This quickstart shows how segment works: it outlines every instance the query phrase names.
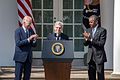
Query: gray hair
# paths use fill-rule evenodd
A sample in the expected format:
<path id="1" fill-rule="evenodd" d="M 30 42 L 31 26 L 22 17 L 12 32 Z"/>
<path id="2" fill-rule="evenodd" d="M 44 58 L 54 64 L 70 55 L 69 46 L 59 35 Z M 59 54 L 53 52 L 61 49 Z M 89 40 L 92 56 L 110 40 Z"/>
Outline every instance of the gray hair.
<path id="1" fill-rule="evenodd" d="M 62 27 L 61 32 L 63 32 L 63 22 L 60 21 L 56 21 L 54 25 L 54 29 L 56 25 L 58 25 Z M 55 32 L 55 31 L 54 30 L 54 32 Z"/>
<path id="2" fill-rule="evenodd" d="M 92 18 L 95 20 L 93 21 L 98 21 L 99 17 L 98 19 L 98 16 L 94 15 L 91 15 L 89 18 L 89 19 Z"/>
<path id="3" fill-rule="evenodd" d="M 63 29 L 63 22 L 59 21 L 56 21 L 54 25 L 55 26 L 56 25 L 60 25 Z"/>
<path id="4" fill-rule="evenodd" d="M 32 24 L 32 18 L 29 16 L 24 16 L 23 20 L 22 21 L 22 25 L 25 21 L 25 19 L 30 19 L 31 20 L 30 24 L 31 22 Z"/>

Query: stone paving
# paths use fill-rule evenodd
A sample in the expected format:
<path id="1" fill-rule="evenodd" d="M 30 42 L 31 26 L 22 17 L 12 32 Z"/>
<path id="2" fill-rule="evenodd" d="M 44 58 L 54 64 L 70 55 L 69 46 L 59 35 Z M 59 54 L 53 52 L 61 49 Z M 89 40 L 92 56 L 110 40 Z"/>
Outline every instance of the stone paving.
<path id="1" fill-rule="evenodd" d="M 71 69 L 71 80 L 88 80 L 88 77 L 87 70 L 75 69 Z M 0 73 L 0 80 L 14 80 L 14 71 L 15 71 L 14 67 L 3 67 L 1 72 Z M 37 68 L 39 67 L 35 68 L 32 68 L 31 79 L 32 80 L 45 80 L 44 69 L 42 68 Z M 112 75 L 112 70 L 105 70 L 105 76 L 106 80 L 120 80 L 120 75 L 116 75 L 112 76 L 111 73 Z"/>

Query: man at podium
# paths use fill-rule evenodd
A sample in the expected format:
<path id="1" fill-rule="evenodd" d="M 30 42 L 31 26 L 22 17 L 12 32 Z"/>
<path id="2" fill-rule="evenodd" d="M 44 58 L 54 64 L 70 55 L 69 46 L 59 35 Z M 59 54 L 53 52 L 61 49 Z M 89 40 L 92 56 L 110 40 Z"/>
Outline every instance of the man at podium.
<path id="1" fill-rule="evenodd" d="M 61 32 L 63 32 L 63 23 L 59 21 L 57 21 L 54 25 L 54 33 L 48 35 L 47 39 L 50 40 L 68 40 L 69 39 L 68 36 Z"/>
<path id="2" fill-rule="evenodd" d="M 45 80 L 70 80 L 70 74 L 71 66 L 71 62 L 60 62 L 56 61 L 52 62 L 44 62 L 43 60 L 43 63 L 45 71 Z M 57 21 L 54 25 L 54 32 L 53 33 L 48 35 L 47 40 L 69 40 L 68 36 L 63 33 L 63 23 L 61 21 Z M 60 48 L 61 50 L 60 46 L 56 46 L 55 49 L 56 47 L 56 53 L 58 50 L 58 53 Z"/>

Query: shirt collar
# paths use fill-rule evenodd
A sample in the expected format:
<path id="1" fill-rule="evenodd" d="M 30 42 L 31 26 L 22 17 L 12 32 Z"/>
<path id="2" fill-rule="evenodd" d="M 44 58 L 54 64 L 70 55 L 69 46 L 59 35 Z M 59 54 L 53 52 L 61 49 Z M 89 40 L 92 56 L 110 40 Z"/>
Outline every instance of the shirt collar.
<path id="1" fill-rule="evenodd" d="M 27 29 L 23 26 L 21 27 L 24 29 L 25 33 Z"/>
<path id="2" fill-rule="evenodd" d="M 95 30 L 95 32 L 98 26 L 98 24 L 92 29 Z"/>

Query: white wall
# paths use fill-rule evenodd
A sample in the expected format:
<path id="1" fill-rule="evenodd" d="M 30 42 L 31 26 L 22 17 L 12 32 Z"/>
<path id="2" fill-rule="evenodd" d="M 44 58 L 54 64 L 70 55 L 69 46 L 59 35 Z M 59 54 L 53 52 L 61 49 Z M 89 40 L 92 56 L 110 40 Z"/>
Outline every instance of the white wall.
<path id="1" fill-rule="evenodd" d="M 8 66 L 14 65 L 13 57 L 14 51 L 14 44 L 15 46 L 14 41 L 14 32 L 17 27 L 17 7 L 16 0 L 0 0 L 0 66 L 6 66 L 10 65 Z"/>
<path id="2" fill-rule="evenodd" d="M 106 64 L 105 62 L 105 68 L 109 69 L 113 68 L 113 29 L 114 25 L 113 27 L 114 17 L 114 0 L 100 0 L 101 4 L 100 2 L 101 6 L 101 16 L 102 26 L 106 28 L 107 30 L 107 39 L 105 47 L 108 61 L 107 62 Z"/>

